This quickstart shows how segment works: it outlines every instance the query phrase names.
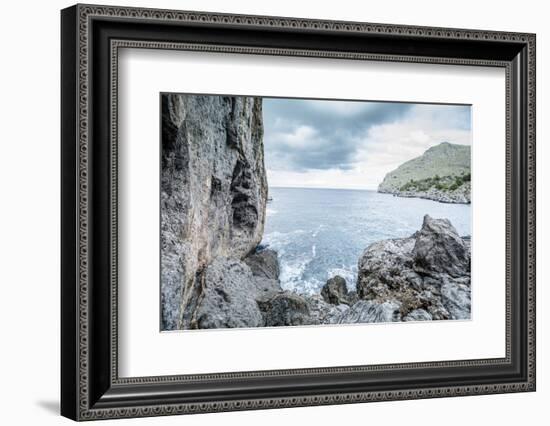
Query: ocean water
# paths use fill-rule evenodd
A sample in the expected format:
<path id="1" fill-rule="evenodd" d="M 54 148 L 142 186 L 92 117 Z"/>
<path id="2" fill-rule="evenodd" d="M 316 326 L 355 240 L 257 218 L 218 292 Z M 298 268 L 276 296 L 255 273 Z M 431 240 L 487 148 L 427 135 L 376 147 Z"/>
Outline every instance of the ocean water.
<path id="1" fill-rule="evenodd" d="M 402 198 L 373 191 L 355 190 L 286 188 L 270 188 L 269 194 L 272 199 L 268 204 L 263 244 L 277 251 L 281 270 L 281 284 L 284 289 L 309 294 L 319 293 L 322 287 L 331 276 L 340 275 L 346 279 L 349 291 L 355 289 L 358 260 L 364 249 L 372 243 L 383 239 L 408 237 L 421 228 L 423 217 L 426 213 L 435 218 L 448 218 L 461 236 L 471 235 L 471 205 L 447 204 L 416 198 Z"/>

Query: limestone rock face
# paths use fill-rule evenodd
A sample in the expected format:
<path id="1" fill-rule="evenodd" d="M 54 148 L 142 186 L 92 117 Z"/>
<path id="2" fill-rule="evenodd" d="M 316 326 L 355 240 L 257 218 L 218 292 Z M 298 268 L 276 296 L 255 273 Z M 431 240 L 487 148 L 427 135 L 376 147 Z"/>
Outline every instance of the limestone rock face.
<path id="1" fill-rule="evenodd" d="M 247 256 L 244 260 L 246 264 L 250 267 L 254 275 L 260 277 L 264 277 L 268 279 L 278 280 L 280 272 L 277 254 L 274 250 L 268 249 L 264 249 Z"/>
<path id="2" fill-rule="evenodd" d="M 433 319 L 432 315 L 423 309 L 415 309 L 403 318 L 403 321 L 428 321 Z"/>
<path id="3" fill-rule="evenodd" d="M 466 319 L 470 318 L 471 305 L 470 284 L 470 242 L 468 238 L 461 238 L 447 219 L 433 219 L 427 215 L 424 218 L 422 229 L 409 238 L 387 240 L 374 243 L 367 248 L 359 260 L 358 269 L 357 292 L 361 299 L 378 303 L 392 302 L 398 304 L 400 316 L 404 321 L 413 320 L 421 320 Z"/>
<path id="4" fill-rule="evenodd" d="M 200 299 L 207 266 L 217 257 L 241 259 L 254 250 L 262 238 L 267 197 L 267 183 L 264 162 L 262 103 L 260 98 L 166 94 L 162 96 L 161 211 L 161 282 L 162 330 L 189 329 L 192 321 L 196 321 L 195 310 Z"/>
<path id="5" fill-rule="evenodd" d="M 293 292 L 286 291 L 278 294 L 270 299 L 260 303 L 260 307 L 264 315 L 265 322 L 265 326 L 285 326 L 308 325 L 312 324 L 309 307 L 306 298 Z"/>
<path id="6" fill-rule="evenodd" d="M 363 323 L 386 322 L 392 322 L 401 321 L 400 304 L 394 301 L 376 302 L 368 300 L 360 300 L 352 306 L 338 318 L 338 323 L 342 324 Z"/>
<path id="7" fill-rule="evenodd" d="M 311 324 L 317 325 L 318 324 L 338 324 L 341 316 L 351 308 L 346 304 L 336 304 L 328 303 L 319 295 L 309 295 L 306 299 L 308 304 L 311 322 Z"/>
<path id="8" fill-rule="evenodd" d="M 256 327 L 263 325 L 263 318 L 254 296 L 259 292 L 253 282 L 251 269 L 239 260 L 217 257 L 206 269 L 201 275 L 202 279 L 201 285 L 202 289 L 197 305 L 190 320 L 189 328 L 196 329 L 221 328 Z"/>

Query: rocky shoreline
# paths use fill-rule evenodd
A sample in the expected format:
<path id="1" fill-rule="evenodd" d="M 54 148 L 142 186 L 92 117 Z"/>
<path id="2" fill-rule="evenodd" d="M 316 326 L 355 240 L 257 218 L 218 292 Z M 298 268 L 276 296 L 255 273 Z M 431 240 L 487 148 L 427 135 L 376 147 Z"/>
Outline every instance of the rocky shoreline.
<path id="1" fill-rule="evenodd" d="M 426 190 L 414 190 L 412 189 L 404 190 L 397 189 L 387 190 L 382 189 L 377 192 L 391 194 L 395 196 L 409 198 L 421 198 L 444 203 L 459 204 L 471 204 L 471 184 L 468 182 L 453 190 L 442 190 L 432 187 Z"/>
<path id="2" fill-rule="evenodd" d="M 359 258 L 356 291 L 348 291 L 345 279 L 337 275 L 328 280 L 318 295 L 308 295 L 287 291 L 280 286 L 277 253 L 273 250 L 262 248 L 241 260 L 228 258 L 217 258 L 205 269 L 201 295 L 189 327 L 193 329 L 216 328 L 296 326 L 307 325 L 466 319 L 470 319 L 470 240 L 459 236 L 450 222 L 445 219 L 433 219 L 426 215 L 421 229 L 409 238 L 384 240 L 370 245 Z"/>
<path id="3" fill-rule="evenodd" d="M 448 220 L 425 217 L 422 228 L 409 238 L 380 241 L 366 248 L 358 261 L 358 276 L 355 290 L 349 292 L 344 277 L 331 277 L 317 295 L 308 295 L 291 292 L 281 287 L 278 257 L 275 251 L 259 246 L 263 236 L 268 196 L 267 176 L 264 161 L 262 99 L 251 97 L 210 96 L 166 94 L 162 97 L 161 250 L 161 278 L 162 330 L 285 326 L 455 319 L 465 319 L 470 317 L 470 244 L 468 238 L 461 238 Z M 404 193 L 400 196 L 418 196 L 418 193 Z"/>

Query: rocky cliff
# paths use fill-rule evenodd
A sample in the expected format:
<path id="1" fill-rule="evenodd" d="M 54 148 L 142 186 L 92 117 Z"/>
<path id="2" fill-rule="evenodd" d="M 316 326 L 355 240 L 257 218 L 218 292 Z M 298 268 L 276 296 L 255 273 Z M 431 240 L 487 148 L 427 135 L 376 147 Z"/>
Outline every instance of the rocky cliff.
<path id="1" fill-rule="evenodd" d="M 267 183 L 264 162 L 262 103 L 261 98 L 164 94 L 162 98 L 161 209 L 161 282 L 162 330 L 169 330 L 197 327 L 197 315 L 202 303 L 215 303 L 211 293 L 224 297 L 211 283 L 222 280 L 226 270 L 235 278 L 234 287 L 241 275 L 251 275 L 250 267 L 240 265 L 240 261 L 253 251 L 261 240 L 263 233 L 267 195 Z M 251 321 L 259 318 L 253 307 L 246 311 L 241 311 L 239 315 L 250 317 Z M 204 326 L 217 324 L 215 319 L 204 319 Z"/>
<path id="2" fill-rule="evenodd" d="M 421 156 L 406 162 L 393 171 L 387 174 L 377 190 L 382 193 L 388 193 L 403 197 L 415 197 L 450 203 L 470 203 L 471 198 L 470 171 L 470 146 L 453 144 L 444 142 L 429 149 Z"/>

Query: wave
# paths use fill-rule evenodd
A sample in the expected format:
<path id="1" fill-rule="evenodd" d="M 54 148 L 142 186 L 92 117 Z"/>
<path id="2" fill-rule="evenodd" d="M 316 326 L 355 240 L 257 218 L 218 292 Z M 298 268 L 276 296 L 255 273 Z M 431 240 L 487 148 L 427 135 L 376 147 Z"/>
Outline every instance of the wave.
<path id="1" fill-rule="evenodd" d="M 344 265 L 327 269 L 325 274 L 319 271 L 319 266 L 313 266 L 312 261 L 318 262 L 318 250 L 317 243 L 311 243 L 309 250 L 304 247 L 304 242 L 317 236 L 323 225 L 319 225 L 313 232 L 300 229 L 289 232 L 274 231 L 265 235 L 261 244 L 277 251 L 280 269 L 280 280 L 282 289 L 304 294 L 318 294 L 326 281 L 336 275 L 342 276 L 346 281 L 349 290 L 355 290 L 357 265 Z M 303 248 L 297 252 L 298 247 Z"/>
<path id="2" fill-rule="evenodd" d="M 304 293 L 313 294 L 318 292 L 321 282 L 314 278 L 308 279 L 303 278 L 308 266 L 313 259 L 311 256 L 301 256 L 291 260 L 287 259 L 280 259 L 280 269 L 281 267 L 280 278 L 281 286 L 284 290 L 288 290 L 300 293 Z"/>
<path id="3" fill-rule="evenodd" d="M 345 279 L 348 291 L 354 291 L 357 289 L 355 288 L 357 273 L 357 266 L 345 267 L 343 266 L 341 267 L 332 268 L 327 271 L 327 280 L 337 275 L 338 275 Z"/>

